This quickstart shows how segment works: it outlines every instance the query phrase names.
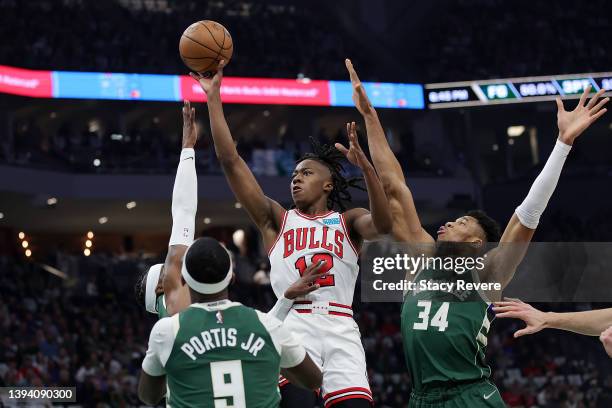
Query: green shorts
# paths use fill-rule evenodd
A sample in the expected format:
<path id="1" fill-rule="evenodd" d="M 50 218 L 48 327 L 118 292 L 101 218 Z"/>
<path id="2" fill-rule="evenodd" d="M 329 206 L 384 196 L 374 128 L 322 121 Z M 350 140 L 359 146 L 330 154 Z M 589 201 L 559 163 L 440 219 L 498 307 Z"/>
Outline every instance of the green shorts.
<path id="1" fill-rule="evenodd" d="M 433 387 L 429 386 L 425 390 L 412 392 L 409 403 L 409 408 L 473 408 L 486 407 L 505 408 L 506 406 L 502 399 L 497 387 L 487 380 L 479 380 L 471 383 L 442 385 Z"/>

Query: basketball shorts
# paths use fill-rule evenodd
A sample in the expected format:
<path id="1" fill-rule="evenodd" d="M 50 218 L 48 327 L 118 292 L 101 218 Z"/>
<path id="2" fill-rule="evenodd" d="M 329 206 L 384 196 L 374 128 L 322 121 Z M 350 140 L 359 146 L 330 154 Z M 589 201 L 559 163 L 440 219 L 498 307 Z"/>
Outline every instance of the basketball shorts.
<path id="1" fill-rule="evenodd" d="M 322 371 L 323 375 L 321 394 L 325 408 L 329 408 L 337 403 L 348 399 L 357 398 L 365 399 L 372 402 L 372 395 L 368 382 L 365 355 L 358 326 L 352 317 L 352 311 L 349 306 L 317 302 L 313 304 L 306 302 L 301 305 L 297 302 L 283 323 L 305 348 L 312 359 Z M 288 381 L 281 377 L 278 385 L 283 386 Z"/>
<path id="2" fill-rule="evenodd" d="M 429 387 L 424 391 L 413 391 L 410 397 L 409 408 L 463 408 L 467 407 L 474 408 L 505 408 L 506 406 L 496 386 L 486 379 L 481 379 L 470 383 L 455 385 L 441 385 L 438 387 Z"/>

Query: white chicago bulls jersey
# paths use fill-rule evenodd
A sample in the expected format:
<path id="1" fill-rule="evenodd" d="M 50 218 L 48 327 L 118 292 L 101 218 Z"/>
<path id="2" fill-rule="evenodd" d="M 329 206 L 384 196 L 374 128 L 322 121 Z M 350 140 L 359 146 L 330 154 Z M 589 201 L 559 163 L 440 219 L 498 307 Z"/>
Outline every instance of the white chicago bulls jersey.
<path id="1" fill-rule="evenodd" d="M 358 258 L 357 252 L 349 238 L 343 214 L 332 211 L 319 215 L 308 215 L 300 213 L 297 209 L 287 210 L 284 216 L 280 232 L 269 253 L 271 268 L 270 276 L 272 287 L 277 297 L 281 297 L 289 286 L 296 281 L 308 266 L 321 260 L 325 261 L 322 271 L 327 269 L 327 273 L 317 281 L 321 288 L 305 296 L 305 300 L 336 302 L 347 305 L 351 305 L 353 301 L 354 290 L 359 269 L 357 264 Z"/>

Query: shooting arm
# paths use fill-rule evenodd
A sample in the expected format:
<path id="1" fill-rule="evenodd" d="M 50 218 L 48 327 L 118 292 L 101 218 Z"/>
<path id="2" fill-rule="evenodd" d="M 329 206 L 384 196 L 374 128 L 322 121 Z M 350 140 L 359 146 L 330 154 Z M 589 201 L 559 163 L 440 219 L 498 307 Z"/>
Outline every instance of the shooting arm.
<path id="1" fill-rule="evenodd" d="M 277 202 L 265 196 L 257 181 L 246 163 L 239 155 L 237 151 L 224 115 L 220 95 L 215 92 L 208 95 L 208 107 L 212 133 L 216 154 L 231 188 L 238 200 L 245 208 L 254 222 L 262 232 L 266 246 L 271 245 L 275 238 L 284 210 Z"/>

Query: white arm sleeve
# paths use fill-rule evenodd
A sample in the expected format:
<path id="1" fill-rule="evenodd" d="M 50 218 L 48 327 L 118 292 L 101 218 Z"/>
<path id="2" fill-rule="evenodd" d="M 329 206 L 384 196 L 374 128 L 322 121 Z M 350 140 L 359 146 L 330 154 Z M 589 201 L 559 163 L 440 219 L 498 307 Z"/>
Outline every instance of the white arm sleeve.
<path id="1" fill-rule="evenodd" d="M 276 349 L 280 356 L 280 368 L 289 368 L 294 367 L 303 362 L 306 356 L 306 350 L 288 330 L 283 326 L 281 321 L 272 316 L 263 313 L 259 311 L 256 311 L 261 322 L 268 331 L 274 343 Z"/>
<path id="2" fill-rule="evenodd" d="M 294 301 L 286 298 L 282 295 L 277 301 L 273 307 L 267 314 L 276 318 L 282 322 L 286 318 L 290 311 L 293 305 Z"/>
<path id="3" fill-rule="evenodd" d="M 521 204 L 516 208 L 515 212 L 521 224 L 530 229 L 535 229 L 538 225 L 540 217 L 547 205 L 556 187 L 565 161 L 572 147 L 558 140 L 543 169 L 534 182 L 527 196 Z"/>
<path id="4" fill-rule="evenodd" d="M 195 230 L 195 219 L 197 208 L 197 177 L 195 165 L 195 153 L 193 148 L 186 148 L 181 151 L 180 160 L 177 170 L 173 191 L 172 202 L 172 213 L 173 223 L 169 246 L 176 245 L 184 245 L 188 246 L 193 242 Z"/>
<path id="5" fill-rule="evenodd" d="M 142 367 L 143 371 L 152 376 L 160 376 L 165 375 L 165 366 L 172 350 L 178 327 L 178 313 L 173 316 L 161 319 L 154 325 L 151 331 L 147 351 L 144 359 L 142 363 Z"/>

